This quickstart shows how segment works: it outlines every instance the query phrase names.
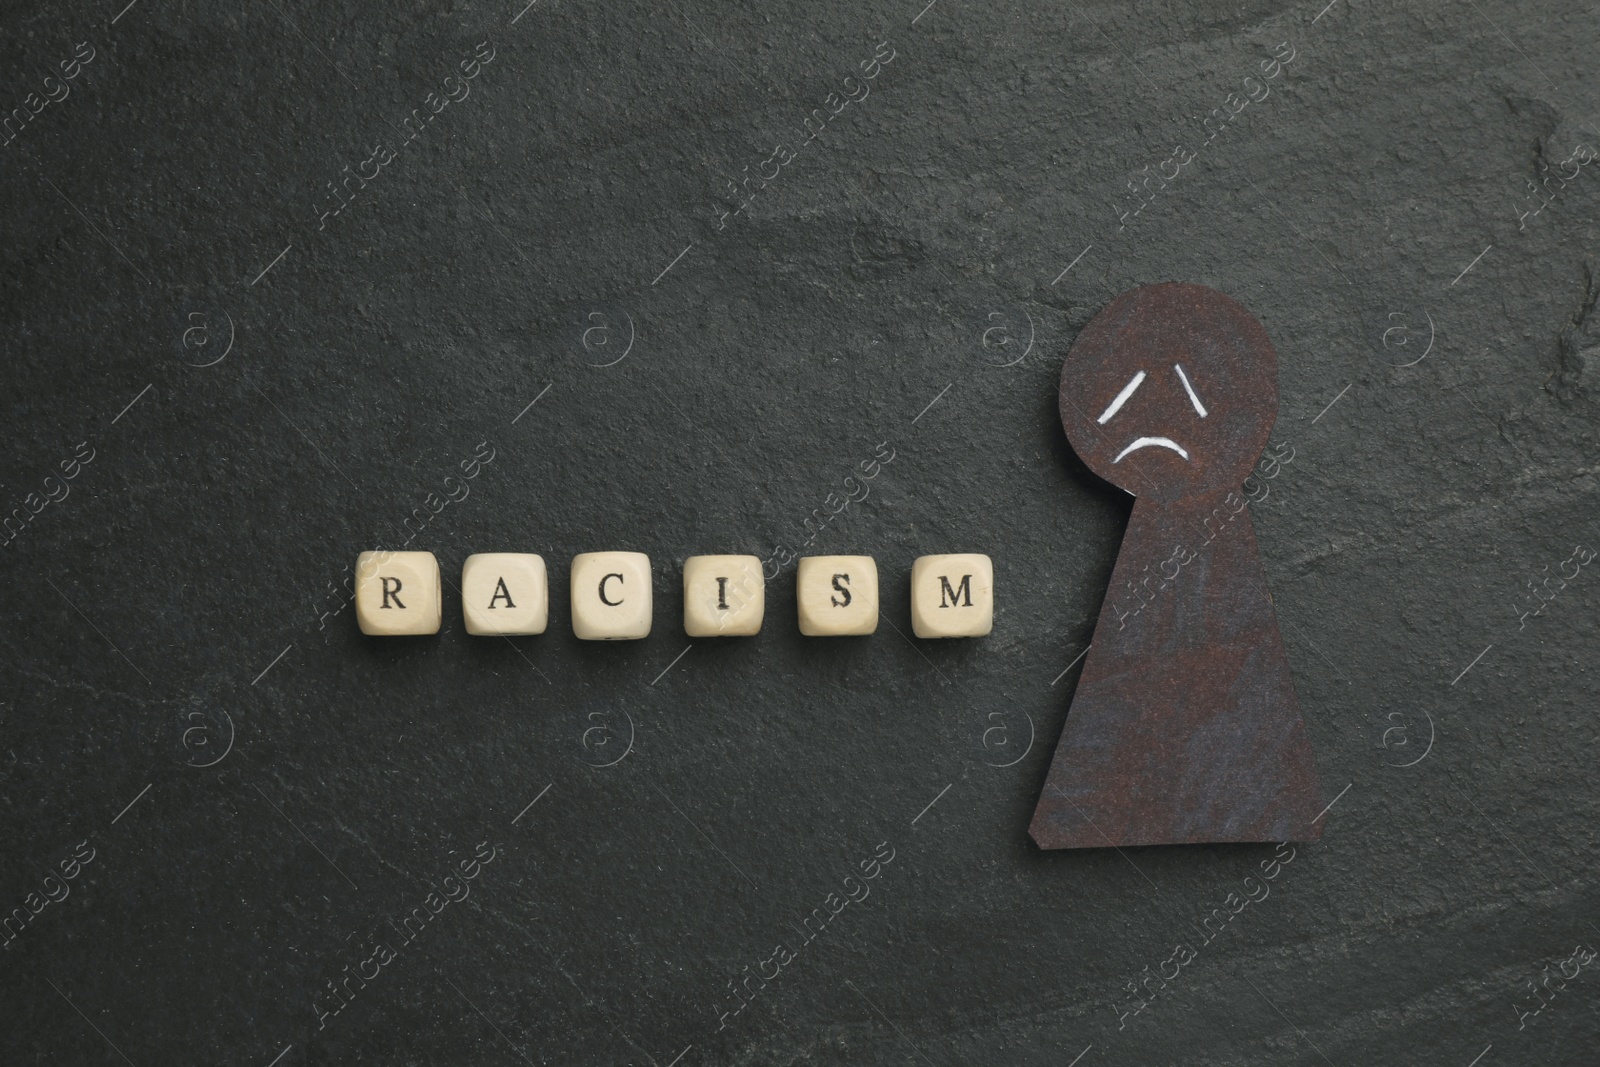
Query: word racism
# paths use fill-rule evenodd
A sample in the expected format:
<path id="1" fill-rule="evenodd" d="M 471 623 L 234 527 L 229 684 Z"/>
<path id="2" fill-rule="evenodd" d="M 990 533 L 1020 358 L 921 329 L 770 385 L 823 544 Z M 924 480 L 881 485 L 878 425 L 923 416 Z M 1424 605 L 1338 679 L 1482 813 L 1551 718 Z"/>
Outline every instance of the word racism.
<path id="1" fill-rule="evenodd" d="M 70 95 L 71 89 L 67 83 L 76 78 L 83 68 L 95 58 L 96 52 L 87 41 L 74 46 L 73 58 L 59 61 L 58 66 L 61 72 L 61 79 L 49 74 L 42 81 L 45 96 L 41 98 L 38 93 L 28 92 L 21 106 L 10 110 L 3 120 L 4 141 L 0 144 L 9 145 L 18 135 L 22 127 L 35 118 L 51 103 L 60 103 Z"/>
<path id="2" fill-rule="evenodd" d="M 847 876 L 841 881 L 847 898 L 830 891 L 821 904 L 812 909 L 799 928 L 806 938 L 795 950 L 780 941 L 769 956 L 757 964 L 758 974 L 745 973 L 742 981 L 730 978 L 728 985 L 739 1003 L 737 1008 L 719 1013 L 719 1031 L 727 1027 L 729 1018 L 742 1012 L 770 982 L 775 981 L 798 957 L 799 953 L 826 928 L 828 922 L 835 918 L 852 902 L 861 903 L 871 894 L 870 886 L 852 876 Z M 877 845 L 873 858 L 860 861 L 858 865 L 864 879 L 869 881 L 882 874 L 882 868 L 892 862 L 896 854 L 886 841 Z M 742 972 L 750 972 L 750 965 L 745 965 Z M 751 981 L 759 983 L 757 988 L 751 988 Z"/>
<path id="3" fill-rule="evenodd" d="M 445 76 L 441 82 L 445 96 L 430 91 L 424 99 L 428 112 L 416 107 L 400 124 L 410 134 L 399 146 L 403 149 L 419 136 L 434 117 L 454 102 L 464 101 L 470 94 L 471 88 L 467 83 L 481 72 L 482 67 L 493 61 L 495 52 L 487 40 L 477 45 L 473 58 L 463 58 L 458 65 L 463 77 Z M 341 169 L 346 176 L 336 185 L 332 181 L 325 183 L 332 194 L 330 200 L 338 206 L 318 212 L 319 230 L 325 229 L 330 216 L 337 216 L 355 202 L 356 193 L 378 178 L 382 170 L 396 159 L 397 152 L 380 142 L 371 149 L 369 157 L 358 164 L 353 174 L 348 164 Z M 358 190 L 351 187 L 352 181 L 358 182 Z"/>
<path id="4" fill-rule="evenodd" d="M 1275 859 L 1261 861 L 1260 866 L 1264 881 L 1258 882 L 1252 875 L 1244 879 L 1245 897 L 1230 891 L 1221 906 L 1213 909 L 1202 922 L 1206 935 L 1200 947 L 1208 944 L 1239 914 L 1251 903 L 1261 903 L 1271 894 L 1266 884 L 1277 877 L 1296 855 L 1294 847 L 1287 843 L 1278 844 Z M 1197 957 L 1198 951 L 1187 943 L 1179 943 L 1168 958 L 1157 965 L 1159 974 L 1150 974 L 1148 964 L 1143 969 L 1143 978 L 1128 982 L 1125 988 L 1138 999 L 1138 1005 L 1122 1010 L 1113 1009 L 1118 1015 L 1120 1031 L 1125 1027 L 1127 1018 L 1136 1015 L 1157 998 L 1168 982 L 1176 980 L 1183 969 Z M 1153 980 L 1159 985 L 1152 990 L 1149 984 Z M 1169 964 L 1174 968 L 1170 974 L 1165 969 Z M 1290 851 L 1286 857 L 1282 852 L 1286 847 Z M 1262 890 L 1258 896 L 1254 889 Z"/>
<path id="5" fill-rule="evenodd" d="M 14 508 L 3 520 L 3 532 L 0 536 L 0 547 L 8 547 L 31 520 L 51 503 L 64 501 L 70 494 L 68 483 L 79 474 L 84 466 L 92 462 L 96 455 L 95 450 L 85 441 L 76 446 L 75 458 L 59 460 L 62 477 L 47 476 L 43 479 L 44 497 L 32 491 L 24 498 L 25 511 L 23 507 Z M 50 484 L 53 480 L 57 483 L 53 489 Z M 88 449 L 88 456 L 84 455 L 84 449 Z"/>
<path id="6" fill-rule="evenodd" d="M 1577 978 L 1583 969 L 1595 960 L 1597 952 L 1579 944 L 1566 959 L 1560 961 L 1555 965 L 1561 977 L 1556 980 L 1556 988 L 1551 990 L 1550 964 L 1545 964 L 1541 973 L 1542 982 L 1536 984 L 1532 978 L 1526 980 L 1539 1006 L 1529 1011 L 1518 1005 L 1512 1005 L 1519 1021 L 1519 1030 L 1524 1029 L 1529 1018 L 1537 1016 L 1565 987 L 1565 981 Z M 1541 986 L 1548 995 L 1548 999 L 1540 992 Z M 1569 973 L 1568 966 L 1572 968 Z"/>
<path id="7" fill-rule="evenodd" d="M 391 919 L 388 923 L 402 939 L 395 943 L 401 950 L 414 941 L 432 919 L 444 911 L 447 904 L 464 902 L 471 893 L 469 883 L 481 873 L 482 868 L 497 858 L 497 849 L 482 841 L 474 850 L 475 859 L 460 859 L 455 873 L 445 876 L 439 884 L 443 892 L 432 890 L 396 927 Z M 399 952 L 384 940 L 374 939 L 370 951 L 356 966 L 353 974 L 348 964 L 342 968 L 343 976 L 337 983 L 332 979 L 326 979 L 327 992 L 319 992 L 313 996 L 313 1009 L 319 1021 L 319 1031 L 325 1028 L 328 1016 L 338 1014 L 355 999 L 357 990 L 378 977 L 382 969 L 398 958 Z"/>
<path id="8" fill-rule="evenodd" d="M 58 862 L 60 874 L 52 872 L 43 878 L 41 887 L 43 896 L 37 891 L 30 891 L 24 898 L 24 906 L 15 908 L 0 921 L 0 931 L 3 931 L 4 941 L 0 946 L 9 951 L 10 944 L 30 922 L 50 904 L 63 902 L 70 893 L 69 882 L 78 876 L 82 869 L 95 858 L 96 853 L 86 840 L 75 847 L 72 856 Z"/>

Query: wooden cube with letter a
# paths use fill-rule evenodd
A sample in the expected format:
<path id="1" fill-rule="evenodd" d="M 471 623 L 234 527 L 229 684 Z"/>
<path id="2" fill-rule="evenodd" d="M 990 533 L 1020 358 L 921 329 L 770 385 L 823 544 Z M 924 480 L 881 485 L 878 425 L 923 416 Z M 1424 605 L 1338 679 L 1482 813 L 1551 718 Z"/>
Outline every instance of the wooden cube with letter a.
<path id="1" fill-rule="evenodd" d="M 468 634 L 494 636 L 534 635 L 545 633 L 548 621 L 548 581 L 545 561 L 537 554 L 511 553 L 480 553 L 468 556 L 463 565 L 462 586 L 464 623 Z"/>
<path id="2" fill-rule="evenodd" d="M 359 554 L 356 570 L 355 600 L 358 623 L 363 634 L 389 636 L 438 634 L 442 621 L 442 603 L 439 565 L 433 553 L 422 551 L 370 551 Z"/>
<path id="3" fill-rule="evenodd" d="M 946 554 L 919 557 L 914 563 L 911 577 L 912 625 L 918 638 L 947 638 L 984 636 L 992 631 L 994 608 L 993 566 L 990 557 L 980 554 Z"/>
<path id="4" fill-rule="evenodd" d="M 836 636 L 867 635 L 875 632 L 879 615 L 878 575 L 875 561 L 868 556 L 817 556 L 800 558 L 797 573 L 797 592 L 799 628 L 805 636 Z"/>

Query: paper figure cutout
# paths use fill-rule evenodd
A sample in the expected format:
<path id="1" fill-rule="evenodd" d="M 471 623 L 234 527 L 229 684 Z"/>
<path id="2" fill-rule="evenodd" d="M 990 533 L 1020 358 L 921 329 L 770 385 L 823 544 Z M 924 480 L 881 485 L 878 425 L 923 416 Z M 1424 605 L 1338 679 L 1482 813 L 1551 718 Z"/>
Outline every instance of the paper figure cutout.
<path id="1" fill-rule="evenodd" d="M 1193 284 L 1163 283 L 1123 293 L 1093 319 L 1074 343 L 1063 367 L 1059 395 L 1060 417 L 1071 444 L 1090 470 L 1137 497 L 1110 585 L 1029 833 L 1045 849 L 1211 842 L 1313 840 L 1320 837 L 1321 790 L 1242 489 L 1268 439 L 1277 410 L 1276 356 L 1264 329 L 1239 303 L 1213 290 Z"/>

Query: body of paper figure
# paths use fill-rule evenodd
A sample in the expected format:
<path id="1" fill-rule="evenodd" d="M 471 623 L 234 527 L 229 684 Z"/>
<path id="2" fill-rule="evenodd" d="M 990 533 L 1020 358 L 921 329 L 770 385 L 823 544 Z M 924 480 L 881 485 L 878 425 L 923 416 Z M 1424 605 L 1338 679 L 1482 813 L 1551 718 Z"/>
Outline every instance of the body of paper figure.
<path id="1" fill-rule="evenodd" d="M 1075 449 L 1091 470 L 1136 495 L 1136 503 L 1030 833 L 1041 848 L 1069 848 L 1233 841 L 1307 840 L 1320 836 L 1320 787 L 1241 486 L 1266 443 L 1277 407 L 1275 355 L 1262 327 L 1232 299 L 1205 287 L 1168 283 L 1123 293 L 1084 329 L 1066 360 L 1061 383 L 1061 418 Z"/>

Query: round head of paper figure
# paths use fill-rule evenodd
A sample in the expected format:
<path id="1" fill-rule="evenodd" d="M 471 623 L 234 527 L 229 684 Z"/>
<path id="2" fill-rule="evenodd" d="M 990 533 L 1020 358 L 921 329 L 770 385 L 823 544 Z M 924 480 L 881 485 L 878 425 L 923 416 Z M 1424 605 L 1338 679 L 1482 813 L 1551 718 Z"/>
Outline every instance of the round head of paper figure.
<path id="1" fill-rule="evenodd" d="M 1276 417 L 1276 356 L 1264 329 L 1240 304 L 1220 292 L 1195 284 L 1165 283 L 1124 292 L 1096 316 L 1075 341 L 1062 370 L 1059 398 L 1061 421 L 1074 449 L 1092 471 L 1135 496 L 1170 499 L 1238 488 L 1261 456 Z"/>
<path id="2" fill-rule="evenodd" d="M 1277 411 L 1276 356 L 1264 329 L 1239 303 L 1216 291 L 1193 284 L 1163 283 L 1123 293 L 1102 310 L 1077 337 L 1063 367 L 1059 395 L 1060 418 L 1073 447 L 1090 469 L 1136 498 L 1030 832 L 1041 849 L 1305 840 L 1320 836 L 1323 813 L 1320 786 L 1242 487 L 1265 447 Z"/>

